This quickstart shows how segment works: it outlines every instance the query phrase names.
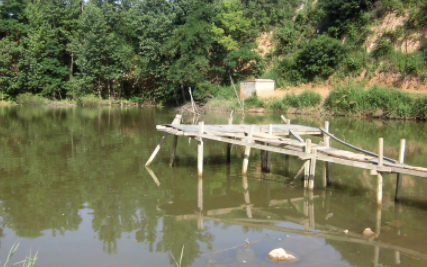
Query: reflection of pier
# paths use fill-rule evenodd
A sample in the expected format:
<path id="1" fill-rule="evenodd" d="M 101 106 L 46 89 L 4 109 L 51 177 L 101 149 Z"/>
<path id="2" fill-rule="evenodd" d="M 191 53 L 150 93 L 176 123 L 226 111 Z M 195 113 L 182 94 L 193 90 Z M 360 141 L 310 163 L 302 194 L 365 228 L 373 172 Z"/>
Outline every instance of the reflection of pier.
<path id="1" fill-rule="evenodd" d="M 317 128 L 299 125 L 291 125 L 289 121 L 282 116 L 286 123 L 281 125 L 232 125 L 230 119 L 228 125 L 204 125 L 203 121 L 196 125 L 181 125 L 181 116 L 177 115 L 172 124 L 164 125 L 157 125 L 157 130 L 165 132 L 160 142 L 145 165 L 150 165 L 168 135 L 174 135 L 170 164 L 172 167 L 174 162 L 178 137 L 184 136 L 196 139 L 198 143 L 198 173 L 200 177 L 203 172 L 203 140 L 210 140 L 227 143 L 227 162 L 230 158 L 231 144 L 245 146 L 245 151 L 242 169 L 244 176 L 248 169 L 248 162 L 251 149 L 261 149 L 261 170 L 270 171 L 271 151 L 289 156 L 295 156 L 304 161 L 304 186 L 313 190 L 316 164 L 317 159 L 326 163 L 323 186 L 327 186 L 329 179 L 330 163 L 338 164 L 371 170 L 371 174 L 378 175 L 377 192 L 377 204 L 382 205 L 382 190 L 383 178 L 382 173 L 397 173 L 396 192 L 396 200 L 399 200 L 402 174 L 427 177 L 427 169 L 404 164 L 405 140 L 401 142 L 399 161 L 385 157 L 383 153 L 383 139 L 379 138 L 379 149 L 378 154 L 358 148 L 339 139 L 329 133 L 329 123 L 325 122 L 325 128 Z M 330 144 L 330 139 L 358 152 L 358 153 L 332 148 Z M 323 137 L 323 141 L 316 144 L 309 139 L 304 140 L 301 136 L 305 135 L 318 136 Z"/>
<path id="2" fill-rule="evenodd" d="M 401 253 L 422 259 L 427 259 L 427 254 L 418 251 L 419 247 L 415 243 L 413 249 L 392 244 L 394 238 L 383 238 L 391 243 L 380 241 L 382 212 L 380 207 L 376 208 L 374 234 L 369 236 L 337 226 L 332 225 L 331 221 L 336 215 L 330 211 L 332 192 L 327 189 L 317 195 L 311 190 L 304 189 L 303 194 L 296 194 L 287 198 L 270 198 L 270 187 L 267 185 L 267 194 L 263 196 L 268 199 L 257 199 L 251 203 L 248 181 L 244 175 L 242 181 L 243 194 L 240 193 L 241 203 L 235 204 L 220 196 L 210 200 L 208 204 L 204 204 L 203 185 L 203 178 L 199 176 L 197 187 L 197 203 L 185 202 L 164 204 L 159 206 L 167 215 L 172 216 L 179 221 L 189 221 L 196 220 L 199 231 L 203 229 L 203 221 L 210 221 L 228 224 L 295 234 L 320 238 L 327 240 L 354 243 L 373 247 L 373 259 L 374 265 L 379 263 L 379 257 L 381 249 L 394 250 L 395 264 L 401 264 Z M 178 207 L 183 204 L 195 207 L 192 212 L 188 209 L 180 214 Z M 303 226 L 303 230 L 281 226 L 285 223 L 291 223 Z M 161 188 L 160 182 L 151 169 L 147 168 L 154 182 Z M 400 204 L 395 204 L 395 219 L 400 220 Z M 400 235 L 400 227 L 397 227 L 397 235 Z M 318 211 L 315 215 L 315 201 Z"/>

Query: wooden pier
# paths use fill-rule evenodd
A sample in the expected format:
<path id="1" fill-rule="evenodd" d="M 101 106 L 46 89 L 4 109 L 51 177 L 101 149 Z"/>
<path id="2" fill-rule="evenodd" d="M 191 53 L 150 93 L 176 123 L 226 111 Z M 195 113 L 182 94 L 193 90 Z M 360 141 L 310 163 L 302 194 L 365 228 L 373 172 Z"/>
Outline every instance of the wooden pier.
<path id="1" fill-rule="evenodd" d="M 247 172 L 249 157 L 251 149 L 261 149 L 261 165 L 263 171 L 269 171 L 271 162 L 271 152 L 297 157 L 305 162 L 301 171 L 304 170 L 304 187 L 310 189 L 314 188 L 316 161 L 324 161 L 326 165 L 323 186 L 329 185 L 331 163 L 361 168 L 370 170 L 372 175 L 377 175 L 378 179 L 377 186 L 377 203 L 382 206 L 382 194 L 383 174 L 397 173 L 396 182 L 396 201 L 399 201 L 401 182 L 403 174 L 421 177 L 427 177 L 427 168 L 415 167 L 404 164 L 405 139 L 401 141 L 399 159 L 395 160 L 384 156 L 383 151 L 383 139 L 379 137 L 379 152 L 375 153 L 358 148 L 337 138 L 329 132 L 329 123 L 325 122 L 324 128 L 318 128 L 292 124 L 282 115 L 285 124 L 255 125 L 247 125 L 243 124 L 233 125 L 231 120 L 225 125 L 204 125 L 203 121 L 197 125 L 181 125 L 181 115 L 176 115 L 172 124 L 156 125 L 157 130 L 165 133 L 147 162 L 145 166 L 149 167 L 168 135 L 173 135 L 174 137 L 169 166 L 173 166 L 176 153 L 176 148 L 179 136 L 189 137 L 198 140 L 198 175 L 203 176 L 203 140 L 211 140 L 226 143 L 227 157 L 229 162 L 231 145 L 239 145 L 245 147 L 242 170 L 243 175 Z M 355 152 L 333 148 L 329 145 L 331 139 L 355 151 Z M 303 136 L 315 136 L 322 137 L 322 141 L 317 144 L 312 143 L 311 139 L 304 139 Z"/>

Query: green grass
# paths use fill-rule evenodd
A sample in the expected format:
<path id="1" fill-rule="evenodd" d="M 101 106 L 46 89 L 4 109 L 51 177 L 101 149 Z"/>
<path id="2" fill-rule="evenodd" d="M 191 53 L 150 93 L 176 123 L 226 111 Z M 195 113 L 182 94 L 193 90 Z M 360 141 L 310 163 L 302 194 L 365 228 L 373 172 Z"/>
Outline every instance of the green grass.
<path id="1" fill-rule="evenodd" d="M 22 261 L 11 264 L 9 264 L 9 262 L 14 254 L 17 250 L 19 246 L 20 243 L 19 242 L 17 243 L 12 245 L 12 246 L 5 261 L 3 265 L 2 266 L 0 261 L 0 266 L 5 267 L 11 266 L 14 265 L 22 264 L 23 267 L 33 267 L 37 259 L 38 252 L 33 256 L 31 255 L 31 251 L 29 255 L 23 260 Z"/>
<path id="2" fill-rule="evenodd" d="M 31 93 L 23 93 L 25 94 L 20 94 L 16 97 L 16 101 L 18 104 L 25 105 L 43 105 L 48 104 L 49 100 L 39 95 L 35 95 Z"/>
<path id="3" fill-rule="evenodd" d="M 102 98 L 101 100 L 98 96 L 92 95 L 86 95 L 79 97 L 77 100 L 78 105 L 85 106 L 98 106 L 102 104 Z"/>
<path id="4" fill-rule="evenodd" d="M 345 87 L 339 85 L 330 93 L 325 102 L 324 107 L 326 111 L 339 115 L 372 115 L 378 111 L 382 111 L 385 117 L 402 118 L 416 118 L 425 119 L 427 116 L 427 97 L 423 95 L 416 95 L 401 91 L 397 89 L 392 89 L 376 86 L 370 89 L 366 90 L 361 86 L 350 84 Z"/>
<path id="5" fill-rule="evenodd" d="M 318 106 L 321 102 L 321 98 L 320 94 L 317 93 L 309 90 L 305 91 L 299 95 L 294 94 L 290 94 L 285 96 L 282 101 L 283 101 L 285 105 L 296 108 L 307 108 L 314 107 Z"/>

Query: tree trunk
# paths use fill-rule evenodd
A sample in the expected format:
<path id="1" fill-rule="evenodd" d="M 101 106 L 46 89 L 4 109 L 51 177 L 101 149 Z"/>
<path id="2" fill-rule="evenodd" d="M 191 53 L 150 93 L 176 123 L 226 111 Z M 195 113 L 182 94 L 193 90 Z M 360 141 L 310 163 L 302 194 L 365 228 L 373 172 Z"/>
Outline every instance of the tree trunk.
<path id="1" fill-rule="evenodd" d="M 100 77 L 98 80 L 98 91 L 99 99 L 101 99 L 101 90 Z"/>
<path id="2" fill-rule="evenodd" d="M 73 77 L 73 52 L 71 55 L 71 60 L 69 70 L 69 81 L 71 81 Z"/>
<path id="3" fill-rule="evenodd" d="M 185 94 L 182 82 L 181 84 L 181 88 L 184 104 L 186 101 Z"/>
<path id="4" fill-rule="evenodd" d="M 109 100 L 109 104 L 111 107 L 111 94 L 110 85 L 110 81 L 108 81 L 108 88 Z"/>

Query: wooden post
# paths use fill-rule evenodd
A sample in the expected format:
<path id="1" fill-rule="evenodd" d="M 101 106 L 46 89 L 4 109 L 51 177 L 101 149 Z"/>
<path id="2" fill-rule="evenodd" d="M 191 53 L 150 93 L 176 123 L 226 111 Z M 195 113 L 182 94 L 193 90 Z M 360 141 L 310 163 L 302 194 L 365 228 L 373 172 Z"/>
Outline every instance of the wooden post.
<path id="1" fill-rule="evenodd" d="M 308 193 L 309 199 L 309 210 L 308 208 L 309 216 L 309 227 L 313 229 L 315 229 L 315 220 L 314 207 L 314 203 L 313 199 L 314 199 L 313 191 L 309 191 Z"/>
<path id="2" fill-rule="evenodd" d="M 272 153 L 271 151 L 267 151 L 266 154 L 266 168 L 265 168 L 267 172 L 270 172 L 271 170 L 271 159 Z M 273 131 L 272 126 L 272 124 L 269 124 L 269 129 L 268 134 L 271 135 L 272 135 Z"/>
<path id="3" fill-rule="evenodd" d="M 161 147 L 164 142 L 169 134 L 167 133 L 165 133 L 163 137 L 161 139 L 159 143 L 153 152 L 148 160 L 145 165 L 145 167 L 148 167 L 154 159 Z M 181 115 L 176 115 L 175 119 L 173 120 L 172 124 L 177 124 L 179 123 L 181 119 Z"/>
<path id="4" fill-rule="evenodd" d="M 330 145 L 330 137 L 328 135 L 324 134 L 323 133 L 324 145 L 324 146 L 329 147 Z M 329 132 L 329 122 L 327 121 L 325 121 L 325 131 L 328 132 Z"/>
<path id="5" fill-rule="evenodd" d="M 400 173 L 397 174 L 396 186 L 395 201 L 400 201 L 400 197 L 402 180 L 402 174 Z M 405 153 L 406 140 L 405 139 L 401 139 L 400 143 L 399 158 L 399 163 L 402 164 L 404 163 Z"/>
<path id="6" fill-rule="evenodd" d="M 308 181 L 310 173 L 310 160 L 306 160 L 305 164 L 304 173 L 304 188 L 307 188 L 308 186 Z M 305 153 L 310 154 L 311 152 L 311 141 L 310 139 L 306 139 Z"/>
<path id="7" fill-rule="evenodd" d="M 198 179 L 198 201 L 199 215 L 197 219 L 198 228 L 199 230 L 203 230 L 203 219 L 202 215 L 203 207 L 203 181 L 202 177 L 199 176 Z"/>
<path id="8" fill-rule="evenodd" d="M 380 207 L 382 204 L 382 196 L 383 178 L 381 172 L 378 172 L 377 177 L 377 203 Z M 383 166 L 383 138 L 379 138 L 379 142 L 378 161 L 378 165 L 379 167 Z"/>
<path id="9" fill-rule="evenodd" d="M 173 167 L 176 155 L 176 149 L 178 141 L 178 136 L 176 135 L 174 135 L 173 144 L 172 143 L 172 148 L 169 165 L 171 167 Z M 179 125 L 181 122 L 182 115 L 176 115 L 175 119 L 172 124 L 176 124 Z"/>
<path id="10" fill-rule="evenodd" d="M 248 218 L 252 218 L 252 211 L 251 209 L 253 205 L 252 205 L 250 201 L 250 197 L 248 187 L 248 183 L 246 175 L 243 175 L 242 180 L 243 187 L 244 191 L 244 197 L 246 205 L 246 211 Z"/>
<path id="11" fill-rule="evenodd" d="M 323 186 L 325 187 L 330 185 L 331 184 L 330 177 L 331 163 L 329 162 L 324 162 L 324 173 Z M 324 145 L 324 146 L 329 147 L 330 147 L 330 138 L 328 135 L 324 134 L 323 133 Z M 325 121 L 325 131 L 328 132 L 329 132 L 329 122 L 327 121 Z"/>
<path id="12" fill-rule="evenodd" d="M 198 135 L 199 135 L 198 148 L 198 176 L 201 177 L 203 173 L 203 141 L 201 137 L 204 131 L 204 122 L 199 122 Z"/>
<path id="13" fill-rule="evenodd" d="M 281 119 L 287 124 L 289 125 L 291 121 L 289 120 L 291 119 L 287 119 L 283 116 L 285 115 L 281 115 Z"/>
<path id="14" fill-rule="evenodd" d="M 314 154 L 314 156 L 310 161 L 309 179 L 309 183 L 308 188 L 312 190 L 314 187 L 315 170 L 316 168 L 316 160 L 317 150 L 313 149 L 312 154 Z"/>
<path id="15" fill-rule="evenodd" d="M 167 133 L 165 133 L 158 144 L 148 160 L 145 165 L 145 167 L 148 167 L 154 159 L 161 147 L 164 142 L 169 134 Z"/>
<path id="16" fill-rule="evenodd" d="M 231 162 L 231 147 L 232 145 L 228 143 L 226 146 L 227 146 L 226 150 L 227 148 L 226 154 L 227 152 L 226 156 L 226 160 L 228 164 L 229 163 Z M 228 125 L 232 125 L 233 118 L 231 117 L 229 118 L 228 119 Z"/>
<path id="17" fill-rule="evenodd" d="M 242 172 L 245 175 L 247 173 L 248 165 L 249 153 L 250 155 L 251 148 L 250 146 L 246 146 L 245 151 L 243 163 Z M 253 124 L 250 131 L 250 132 L 248 136 L 247 141 L 248 143 L 252 143 L 252 139 L 254 128 Z"/>

